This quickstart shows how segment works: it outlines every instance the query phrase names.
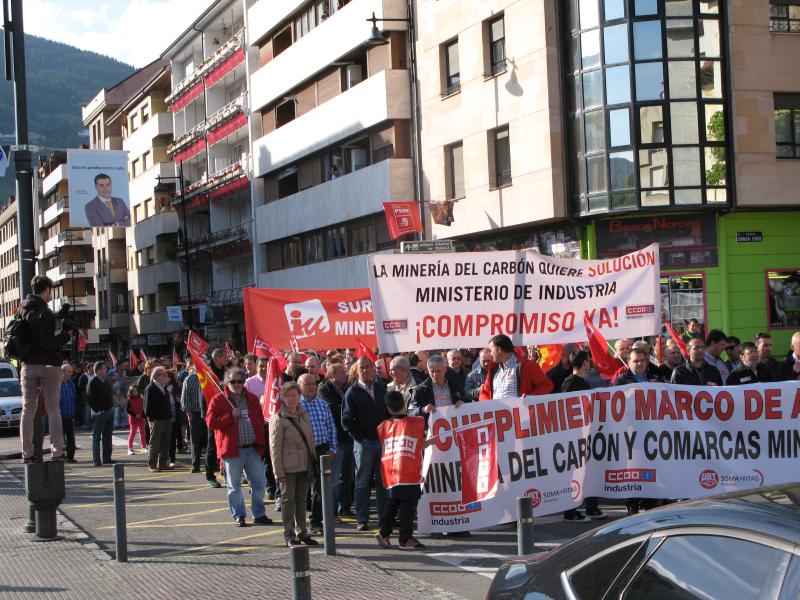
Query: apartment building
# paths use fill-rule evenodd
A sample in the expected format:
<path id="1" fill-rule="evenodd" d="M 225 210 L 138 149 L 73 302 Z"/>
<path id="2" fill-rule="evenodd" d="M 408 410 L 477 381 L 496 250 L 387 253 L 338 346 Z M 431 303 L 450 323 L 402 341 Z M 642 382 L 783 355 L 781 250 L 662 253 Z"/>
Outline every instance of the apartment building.
<path id="1" fill-rule="evenodd" d="M 70 304 L 82 326 L 88 328 L 88 342 L 90 346 L 101 342 L 100 333 L 95 326 L 97 308 L 96 289 L 96 269 L 93 256 L 92 233 L 91 229 L 71 228 L 69 220 L 69 197 L 66 152 L 58 151 L 40 159 L 38 172 L 41 183 L 35 215 L 40 240 L 37 256 L 37 273 L 46 275 L 54 282 L 51 309 L 58 311 L 65 302 Z"/>
<path id="2" fill-rule="evenodd" d="M 781 349 L 800 324 L 800 250 L 797 246 L 800 108 L 799 86 L 800 14 L 795 1 L 656 0 L 486 1 L 468 4 L 454 0 L 418 0 L 418 49 L 422 114 L 422 152 L 426 200 L 443 203 L 453 216 L 432 224 L 433 238 L 450 238 L 463 250 L 533 248 L 549 254 L 610 258 L 656 241 L 661 244 L 663 317 L 680 330 L 690 317 L 748 340 L 760 331 L 770 331 Z"/>
<path id="3" fill-rule="evenodd" d="M 250 82 L 253 181 L 256 233 L 254 256 L 258 286 L 278 288 L 319 288 L 362 287 L 367 284 L 365 254 L 398 247 L 389 236 L 383 210 L 383 202 L 415 200 L 407 0 L 355 0 L 277 1 L 261 0 L 248 9 L 248 37 L 251 51 L 255 54 Z M 372 26 L 367 20 L 374 15 L 383 37 L 369 41 Z"/>
<path id="4" fill-rule="evenodd" d="M 243 289 L 255 283 L 252 253 L 253 223 L 251 192 L 249 68 L 257 59 L 257 53 L 248 47 L 247 10 L 254 0 L 222 0 L 211 5 L 187 30 L 171 43 L 162 55 L 171 65 L 171 90 L 166 100 L 173 117 L 174 142 L 168 147 L 168 154 L 176 165 L 175 174 L 186 182 L 182 190 L 176 185 L 174 203 L 180 221 L 177 252 L 180 274 L 180 304 L 184 309 L 184 322 L 202 332 L 211 343 L 231 342 L 239 348 L 244 342 Z"/>
<path id="5" fill-rule="evenodd" d="M 94 268 L 96 302 L 97 306 L 94 329 L 114 352 L 125 352 L 130 346 L 130 327 L 126 235 L 126 227 L 103 227 L 90 230 Z M 90 134 L 89 149 L 123 150 L 123 130 L 127 123 L 125 114 L 120 110 L 162 67 L 160 61 L 155 61 L 149 65 L 136 71 L 127 78 L 108 89 L 102 89 L 82 110 L 82 119 Z"/>
<path id="6" fill-rule="evenodd" d="M 17 233 L 17 208 L 14 197 L 10 197 L 3 206 L 0 215 L 0 340 L 4 336 L 7 325 L 13 319 L 20 302 L 19 259 L 19 247 Z"/>
<path id="7" fill-rule="evenodd" d="M 170 202 L 157 197 L 154 190 L 159 177 L 173 177 L 174 165 L 167 155 L 167 148 L 173 140 L 173 120 L 165 101 L 171 90 L 171 80 L 168 60 L 158 60 L 152 77 L 119 108 L 122 125 L 122 147 L 128 154 L 129 187 L 132 224 L 126 231 L 127 293 L 131 345 L 159 354 L 171 351 L 173 333 L 182 329 L 182 323 L 168 321 L 167 307 L 177 305 L 180 292 L 178 266 L 176 261 L 178 221 L 176 210 Z"/>

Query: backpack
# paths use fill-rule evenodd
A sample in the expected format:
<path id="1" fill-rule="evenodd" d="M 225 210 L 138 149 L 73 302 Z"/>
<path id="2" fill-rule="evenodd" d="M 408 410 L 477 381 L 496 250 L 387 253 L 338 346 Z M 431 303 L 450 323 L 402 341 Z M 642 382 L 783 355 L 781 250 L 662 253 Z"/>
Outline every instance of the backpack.
<path id="1" fill-rule="evenodd" d="M 5 330 L 5 345 L 7 353 L 10 357 L 23 361 L 29 357 L 34 348 L 33 340 L 34 334 L 34 329 L 28 319 L 33 313 L 29 313 L 25 318 L 21 316 L 17 313 Z"/>

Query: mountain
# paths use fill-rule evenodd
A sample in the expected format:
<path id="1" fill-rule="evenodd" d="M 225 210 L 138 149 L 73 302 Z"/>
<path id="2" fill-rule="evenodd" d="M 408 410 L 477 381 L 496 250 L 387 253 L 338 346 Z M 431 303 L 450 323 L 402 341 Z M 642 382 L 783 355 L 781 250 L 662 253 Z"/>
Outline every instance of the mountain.
<path id="1" fill-rule="evenodd" d="M 29 133 L 30 143 L 42 147 L 45 154 L 51 149 L 62 149 L 79 147 L 83 143 L 88 143 L 88 137 L 81 119 L 81 107 L 90 100 L 103 88 L 109 88 L 132 73 L 135 69 L 129 65 L 105 56 L 27 34 L 25 40 Z M 0 144 L 6 147 L 15 141 L 13 85 L 2 77 L 0 81 Z M 14 194 L 13 163 L 0 182 L 0 203 L 5 203 L 7 196 Z M 4 54 L 3 44 L 0 44 L 0 57 Z"/>

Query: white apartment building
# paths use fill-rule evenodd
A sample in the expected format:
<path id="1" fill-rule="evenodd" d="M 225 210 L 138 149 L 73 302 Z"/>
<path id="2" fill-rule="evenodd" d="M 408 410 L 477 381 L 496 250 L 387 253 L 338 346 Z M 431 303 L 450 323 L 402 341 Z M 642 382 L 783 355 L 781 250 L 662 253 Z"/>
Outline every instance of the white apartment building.
<path id="1" fill-rule="evenodd" d="M 5 330 L 9 322 L 13 319 L 20 302 L 19 259 L 19 247 L 17 233 L 17 207 L 13 197 L 11 197 L 0 213 L 0 339 L 5 334 Z"/>
<path id="2" fill-rule="evenodd" d="M 389 236 L 383 210 L 384 201 L 414 201 L 413 148 L 407 0 L 262 0 L 253 4 L 247 14 L 250 49 L 256 55 L 250 79 L 250 95 L 256 236 L 255 265 L 259 287 L 286 288 L 336 288 L 363 287 L 367 284 L 365 254 L 399 246 Z M 374 15 L 385 39 L 381 46 L 368 43 L 372 27 L 367 20 Z"/>
<path id="3" fill-rule="evenodd" d="M 174 204 L 180 219 L 177 256 L 180 267 L 180 303 L 184 308 L 184 323 L 198 329 L 212 344 L 230 341 L 239 348 L 244 344 L 243 289 L 254 284 L 255 278 L 252 255 L 253 221 L 251 190 L 249 74 L 248 66 L 257 61 L 257 52 L 247 47 L 247 9 L 253 4 L 253 0 L 221 0 L 210 7 L 161 54 L 171 65 L 171 91 L 166 101 L 173 116 L 174 141 L 167 150 L 176 167 L 174 174 L 185 179 L 183 203 L 180 194 L 180 186 L 176 186 Z"/>

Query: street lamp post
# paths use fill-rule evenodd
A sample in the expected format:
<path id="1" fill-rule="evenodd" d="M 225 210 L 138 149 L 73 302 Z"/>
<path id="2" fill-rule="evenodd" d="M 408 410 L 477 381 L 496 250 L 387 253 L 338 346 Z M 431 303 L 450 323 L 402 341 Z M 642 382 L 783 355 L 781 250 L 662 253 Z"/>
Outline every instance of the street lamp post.
<path id="1" fill-rule="evenodd" d="M 183 165 L 181 161 L 179 164 L 179 176 L 157 176 L 157 184 L 154 189 L 154 194 L 159 195 L 163 195 L 167 194 L 172 195 L 168 187 L 161 180 L 177 180 L 179 185 L 180 203 L 182 208 L 183 218 L 182 230 L 184 241 L 184 250 L 186 265 L 185 273 L 186 275 L 187 309 L 188 314 L 187 323 L 190 332 L 194 327 L 191 303 L 191 281 L 190 272 L 189 249 L 190 251 L 187 223 L 187 217 L 184 187 Z"/>

